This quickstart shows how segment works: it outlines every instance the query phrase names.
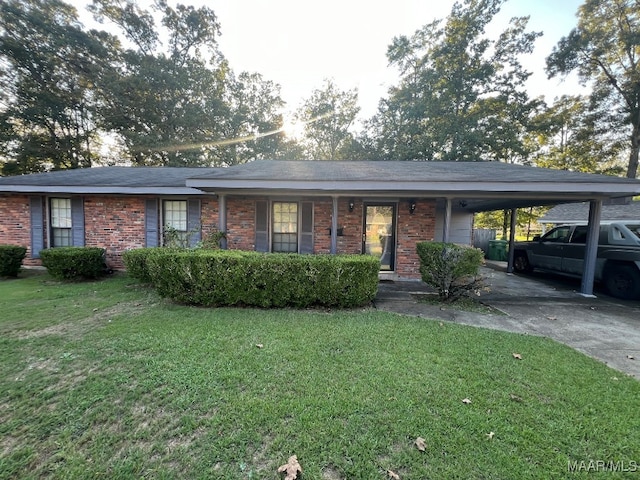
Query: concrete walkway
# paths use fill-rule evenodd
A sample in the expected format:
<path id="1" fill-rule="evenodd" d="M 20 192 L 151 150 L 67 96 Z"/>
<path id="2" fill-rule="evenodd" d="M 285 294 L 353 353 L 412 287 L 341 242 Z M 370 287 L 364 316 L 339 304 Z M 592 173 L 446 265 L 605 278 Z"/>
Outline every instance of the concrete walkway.
<path id="1" fill-rule="evenodd" d="M 504 315 L 468 312 L 428 305 L 418 301 L 416 294 L 423 294 L 431 291 L 423 282 L 381 282 L 375 306 L 381 310 L 487 328 L 548 337 L 572 347 L 607 364 L 611 367 L 634 377 L 640 380 L 640 301 L 624 301 L 609 297 L 596 289 L 597 298 L 586 298 L 578 294 L 579 282 L 542 274 L 530 276 L 506 274 L 506 262 L 491 262 L 482 270 L 491 291 L 481 293 L 480 300 L 504 313 Z"/>

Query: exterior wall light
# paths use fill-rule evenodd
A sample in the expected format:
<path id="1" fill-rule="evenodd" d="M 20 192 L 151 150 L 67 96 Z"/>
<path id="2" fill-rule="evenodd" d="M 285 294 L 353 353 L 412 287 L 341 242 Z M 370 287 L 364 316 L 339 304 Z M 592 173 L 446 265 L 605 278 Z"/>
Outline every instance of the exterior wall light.
<path id="1" fill-rule="evenodd" d="M 355 205 L 354 199 L 350 199 L 348 204 L 349 212 L 353 212 Z"/>
<path id="2" fill-rule="evenodd" d="M 412 200 L 409 200 L 409 212 L 410 214 L 414 214 L 416 207 L 416 202 L 414 199 L 410 199 Z"/>

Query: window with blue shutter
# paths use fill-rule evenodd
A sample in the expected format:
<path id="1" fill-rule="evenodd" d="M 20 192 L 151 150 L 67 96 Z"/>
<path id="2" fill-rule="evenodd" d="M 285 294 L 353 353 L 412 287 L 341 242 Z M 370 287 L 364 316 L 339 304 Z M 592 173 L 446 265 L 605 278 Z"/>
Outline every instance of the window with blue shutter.
<path id="1" fill-rule="evenodd" d="M 31 258 L 39 258 L 39 253 L 44 247 L 44 219 L 43 198 L 40 196 L 30 196 L 30 219 L 31 241 Z"/>

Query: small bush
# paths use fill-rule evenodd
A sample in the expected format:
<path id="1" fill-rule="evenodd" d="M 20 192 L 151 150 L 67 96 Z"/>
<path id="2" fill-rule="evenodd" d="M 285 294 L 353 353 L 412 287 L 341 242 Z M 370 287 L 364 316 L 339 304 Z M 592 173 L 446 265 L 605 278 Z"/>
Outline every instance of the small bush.
<path id="1" fill-rule="evenodd" d="M 159 255 L 165 253 L 181 251 L 184 250 L 180 248 L 160 247 L 149 247 L 147 248 L 142 248 L 125 251 L 123 254 L 123 261 L 128 275 L 137 280 L 143 283 L 151 283 L 152 281 L 148 269 L 148 257 L 155 255 Z"/>
<path id="2" fill-rule="evenodd" d="M 90 279 L 97 278 L 105 273 L 104 249 L 95 247 L 58 247 L 41 250 L 40 254 L 43 266 L 47 269 L 48 273 L 55 278 L 66 280 L 73 280 L 83 278 Z"/>
<path id="3" fill-rule="evenodd" d="M 374 257 L 358 255 L 331 256 L 325 255 L 271 254 L 223 250 L 215 251 L 190 250 L 147 256 L 147 268 L 153 283 L 161 296 L 170 298 L 178 303 L 209 306 L 225 306 L 240 305 L 267 308 L 290 307 L 302 308 L 314 305 L 333 307 L 353 307 L 368 304 L 375 298 L 378 282 L 379 261 Z"/>
<path id="4" fill-rule="evenodd" d="M 453 301 L 473 291 L 478 291 L 481 286 L 481 279 L 479 275 L 479 269 L 483 262 L 483 252 L 479 249 L 449 243 L 435 242 L 419 242 L 416 249 L 420 259 L 420 273 L 424 282 L 436 289 L 441 299 L 447 301 Z"/>
<path id="5" fill-rule="evenodd" d="M 0 245 L 0 276 L 4 276 L 17 277 L 21 267 L 23 259 L 26 257 L 27 248 L 21 246 L 7 245 Z"/>

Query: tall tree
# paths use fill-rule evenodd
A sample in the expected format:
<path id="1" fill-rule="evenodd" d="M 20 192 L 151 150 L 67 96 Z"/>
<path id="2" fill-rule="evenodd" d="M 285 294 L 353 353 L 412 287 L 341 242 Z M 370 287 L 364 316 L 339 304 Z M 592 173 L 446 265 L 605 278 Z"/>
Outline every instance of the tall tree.
<path id="1" fill-rule="evenodd" d="M 611 102 L 618 115 L 618 124 L 627 126 L 630 131 L 629 145 L 630 149 L 626 175 L 630 178 L 636 178 L 638 171 L 638 162 L 640 147 L 640 0 L 587 0 L 578 10 L 578 26 L 560 40 L 547 60 L 547 72 L 550 77 L 568 73 L 575 70 L 583 81 L 591 81 L 593 85 L 592 100 L 596 102 Z"/>
<path id="2" fill-rule="evenodd" d="M 607 113 L 583 96 L 562 96 L 549 107 L 541 111 L 534 119 L 536 130 L 533 141 L 540 149 L 534 156 L 535 164 L 542 167 L 594 173 L 621 174 L 620 157 L 623 150 L 623 141 L 615 130 L 611 130 Z"/>
<path id="3" fill-rule="evenodd" d="M 295 116 L 297 121 L 304 124 L 304 135 L 302 142 L 308 158 L 319 160 L 348 160 L 346 152 L 354 138 L 350 130 L 360 109 L 357 105 L 358 95 L 356 90 L 341 91 L 332 80 L 325 80 L 322 87 L 313 91 L 310 97 L 304 101 Z"/>
<path id="4" fill-rule="evenodd" d="M 96 158 L 97 128 L 95 120 L 96 104 L 94 89 L 94 79 L 99 76 L 115 40 L 104 32 L 83 31 L 74 8 L 58 0 L 8 0 L 0 4 L 0 89 L 3 93 L 0 106 L 0 137 L 5 155 L 2 171 L 6 174 L 28 173 L 48 169 L 89 167 Z"/>
<path id="5" fill-rule="evenodd" d="M 207 164 L 205 145 L 219 132 L 212 132 L 212 127 L 221 123 L 225 110 L 222 99 L 228 67 L 217 50 L 216 43 L 219 27 L 215 13 L 206 7 L 197 8 L 177 4 L 175 9 L 162 0 L 156 1 L 152 11 L 142 10 L 131 0 L 94 0 L 91 10 L 99 21 L 107 20 L 119 27 L 130 47 L 122 51 L 112 76 L 103 80 L 103 128 L 116 132 L 121 136 L 134 164 L 183 166 Z M 161 26 L 155 25 L 154 12 L 161 16 Z M 165 38 L 166 46 L 159 40 Z"/>
<path id="6" fill-rule="evenodd" d="M 390 64 L 398 68 L 401 76 L 400 85 L 390 89 L 388 98 L 382 100 L 377 114 L 369 124 L 370 137 L 378 138 L 378 149 L 386 158 L 437 160 L 493 160 L 514 161 L 528 155 L 521 139 L 536 103 L 529 100 L 524 85 L 530 74 L 521 65 L 519 56 L 532 52 L 534 41 L 540 34 L 526 31 L 528 17 L 513 18 L 509 27 L 495 41 L 486 37 L 485 28 L 499 10 L 504 0 L 466 0 L 455 3 L 445 22 L 439 20 L 423 26 L 411 37 L 401 36 L 394 39 L 387 52 Z"/>

